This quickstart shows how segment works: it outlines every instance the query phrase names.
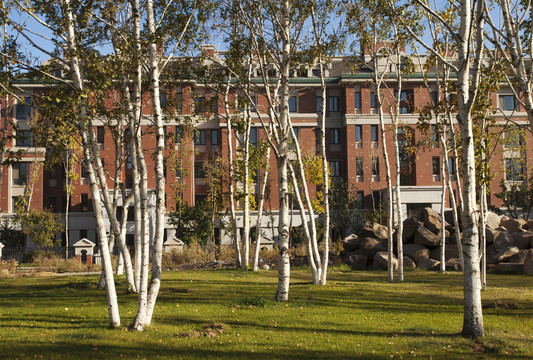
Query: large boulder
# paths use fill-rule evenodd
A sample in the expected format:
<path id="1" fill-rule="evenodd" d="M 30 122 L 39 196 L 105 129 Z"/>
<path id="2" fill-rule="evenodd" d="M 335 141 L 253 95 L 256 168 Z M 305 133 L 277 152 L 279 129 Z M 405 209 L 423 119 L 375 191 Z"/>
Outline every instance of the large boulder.
<path id="1" fill-rule="evenodd" d="M 433 259 L 423 259 L 416 263 L 418 268 L 422 268 L 430 270 L 438 270 L 441 262 Z"/>
<path id="2" fill-rule="evenodd" d="M 361 238 L 359 242 L 359 249 L 361 250 L 362 254 L 366 256 L 370 259 L 373 259 L 376 253 L 380 251 L 385 251 L 387 250 L 382 241 L 372 238 Z"/>
<path id="3" fill-rule="evenodd" d="M 525 262 L 525 260 L 529 251 L 529 249 L 527 250 L 521 250 L 517 253 L 508 258 L 505 259 L 504 262 L 511 263 L 517 263 L 524 264 Z"/>
<path id="4" fill-rule="evenodd" d="M 457 245 L 450 244 L 446 244 L 445 247 L 445 259 L 458 258 L 459 254 Z M 430 250 L 430 258 L 441 261 L 440 260 L 440 254 L 442 246 L 438 247 Z"/>
<path id="5" fill-rule="evenodd" d="M 382 239 L 388 239 L 388 227 L 382 225 L 372 221 L 367 221 L 360 232 L 359 235 L 360 238 L 365 238 L 365 237 L 369 238 Z"/>
<path id="6" fill-rule="evenodd" d="M 499 263 L 494 267 L 494 271 L 497 273 L 502 274 L 522 274 L 524 270 L 524 266 L 523 264 L 515 263 Z"/>
<path id="7" fill-rule="evenodd" d="M 419 226 L 415 234 L 415 238 L 414 243 L 420 245 L 427 247 L 435 247 L 440 246 L 441 242 L 441 239 L 436 235 L 428 229 L 423 226 Z"/>
<path id="8" fill-rule="evenodd" d="M 505 220 L 500 221 L 500 225 L 507 229 L 508 232 L 512 234 L 513 233 L 522 230 L 523 226 L 527 225 L 527 221 L 522 219 L 514 219 L 508 218 Z"/>
<path id="9" fill-rule="evenodd" d="M 495 213 L 491 211 L 488 211 L 486 215 L 486 226 L 492 229 L 497 229 L 495 228 L 499 227 L 501 219 L 500 216 Z"/>
<path id="10" fill-rule="evenodd" d="M 425 259 L 429 259 L 430 253 L 429 249 L 423 246 L 416 244 L 405 244 L 403 248 L 404 255 L 410 258 L 417 264 L 421 260 Z"/>
<path id="11" fill-rule="evenodd" d="M 358 249 L 358 245 L 359 241 L 358 236 L 354 234 L 352 234 L 342 240 L 342 243 L 344 250 L 350 251 L 354 251 Z"/>
<path id="12" fill-rule="evenodd" d="M 373 268 L 376 269 L 384 270 L 388 270 L 388 252 L 386 251 L 381 251 L 376 253 L 373 260 Z M 394 271 L 398 269 L 398 262 L 397 258 L 393 255 L 392 263 Z"/>
<path id="13" fill-rule="evenodd" d="M 524 273 L 528 275 L 533 275 L 533 249 L 530 249 L 527 254 L 524 262 L 523 269 Z"/>
<path id="14" fill-rule="evenodd" d="M 364 255 L 363 255 L 361 251 L 357 251 L 348 256 L 343 258 L 343 263 L 347 265 L 351 266 L 354 268 L 363 268 L 367 266 L 368 262 L 368 257 Z"/>
<path id="15" fill-rule="evenodd" d="M 526 225 L 522 228 L 524 228 L 528 230 L 533 231 L 533 220 L 527 220 Z"/>
<path id="16" fill-rule="evenodd" d="M 533 243 L 533 232 L 528 231 L 526 232 L 516 232 L 512 234 L 512 238 L 513 238 L 515 242 L 517 247 L 520 249 L 529 249 Z"/>
<path id="17" fill-rule="evenodd" d="M 517 246 L 513 238 L 510 233 L 506 232 L 501 232 L 496 238 L 494 241 L 494 246 L 497 251 L 501 251 L 513 246 Z"/>
<path id="18" fill-rule="evenodd" d="M 407 256 L 403 256 L 403 267 L 406 268 L 416 268 L 416 264 L 412 259 Z"/>
<path id="19" fill-rule="evenodd" d="M 490 244 L 494 242 L 494 241 L 498 236 L 501 232 L 501 231 L 486 227 L 485 236 L 486 234 L 486 242 Z"/>
<path id="20" fill-rule="evenodd" d="M 446 259 L 445 267 L 447 271 L 461 271 L 461 263 L 459 258 L 451 258 L 447 260 Z"/>
<path id="21" fill-rule="evenodd" d="M 457 244 L 457 241 L 458 233 L 453 233 L 450 237 L 448 242 L 451 244 Z"/>
<path id="22" fill-rule="evenodd" d="M 503 262 L 508 258 L 520 252 L 520 250 L 515 246 L 511 246 L 506 249 L 498 251 L 493 255 L 491 257 L 487 252 L 488 258 L 488 264 L 495 264 Z"/>
<path id="23" fill-rule="evenodd" d="M 406 219 L 403 221 L 403 232 L 402 236 L 404 243 L 412 243 L 414 240 L 415 235 L 416 231 L 421 224 L 422 226 L 422 223 L 418 221 L 415 217 L 411 217 Z"/>
<path id="24" fill-rule="evenodd" d="M 442 223 L 441 216 L 434 210 L 431 208 L 427 207 L 422 210 L 422 220 L 426 228 L 435 234 L 437 234 L 442 228 Z M 450 225 L 445 222 L 445 227 Z"/>

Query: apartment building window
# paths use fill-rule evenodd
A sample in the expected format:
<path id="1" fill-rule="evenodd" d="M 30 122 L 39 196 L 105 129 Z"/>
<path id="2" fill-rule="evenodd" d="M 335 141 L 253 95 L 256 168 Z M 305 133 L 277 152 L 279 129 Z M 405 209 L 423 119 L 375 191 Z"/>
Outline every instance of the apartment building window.
<path id="1" fill-rule="evenodd" d="M 204 162 L 195 162 L 194 165 L 195 178 L 198 179 L 202 179 L 206 177 L 206 172 L 204 166 Z"/>
<path id="2" fill-rule="evenodd" d="M 131 169 L 133 168 L 132 163 L 132 159 L 131 154 L 128 154 L 127 158 L 126 159 L 126 167 L 127 169 Z"/>
<path id="3" fill-rule="evenodd" d="M 382 201 L 382 195 L 380 191 L 378 190 L 374 190 L 376 191 L 372 191 L 372 195 L 373 201 L 374 209 L 382 209 L 383 206 Z"/>
<path id="4" fill-rule="evenodd" d="M 362 130 L 362 126 L 360 125 L 356 125 L 355 128 L 355 144 L 356 148 L 362 148 L 363 138 Z"/>
<path id="5" fill-rule="evenodd" d="M 255 147 L 259 146 L 258 145 L 258 129 L 254 127 L 253 127 L 251 128 L 250 129 L 250 136 L 249 134 L 250 140 L 250 144 Z M 296 127 L 295 130 L 297 129 Z"/>
<path id="6" fill-rule="evenodd" d="M 316 112 L 319 113 L 322 111 L 322 96 L 317 96 L 316 99 Z"/>
<path id="7" fill-rule="evenodd" d="M 519 182 L 524 180 L 524 167 L 523 160 L 519 158 L 505 158 L 505 180 L 510 181 L 515 181 Z"/>
<path id="8" fill-rule="evenodd" d="M 17 209 L 17 205 L 19 196 L 12 196 L 11 199 L 11 212 L 14 213 L 15 213 Z"/>
<path id="9" fill-rule="evenodd" d="M 103 149 L 103 147 L 105 139 L 105 130 L 104 126 L 97 126 L 97 142 L 100 147 L 100 149 Z"/>
<path id="10" fill-rule="evenodd" d="M 361 107 L 361 93 L 358 91 L 357 90 L 354 94 L 354 108 L 356 109 L 360 109 Z"/>
<path id="11" fill-rule="evenodd" d="M 376 95 L 373 91 L 370 95 L 370 106 L 372 109 L 376 109 L 377 107 L 377 100 Z"/>
<path id="12" fill-rule="evenodd" d="M 440 157 L 433 157 L 432 160 L 432 167 L 433 181 L 440 181 L 441 168 L 440 167 Z"/>
<path id="13" fill-rule="evenodd" d="M 329 96 L 329 100 L 328 98 L 329 104 L 328 103 L 329 108 L 329 112 L 339 112 L 340 110 L 339 101 L 340 103 L 340 97 L 338 96 Z"/>
<path id="14" fill-rule="evenodd" d="M 88 207 L 88 194 L 86 193 L 82 193 L 81 196 L 81 211 L 83 212 L 87 212 L 89 208 Z"/>
<path id="15" fill-rule="evenodd" d="M 57 178 L 57 169 L 55 166 L 46 172 L 48 172 L 48 179 L 51 180 L 56 180 Z"/>
<path id="16" fill-rule="evenodd" d="M 218 129 L 214 129 L 212 130 L 211 131 L 211 145 L 218 145 L 219 143 L 219 133 Z"/>
<path id="17" fill-rule="evenodd" d="M 379 182 L 380 180 L 380 171 L 379 158 L 377 157 L 372 157 L 371 163 L 372 173 L 372 181 L 375 182 Z"/>
<path id="18" fill-rule="evenodd" d="M 258 103 L 257 100 L 257 96 L 252 96 L 250 97 L 251 101 L 250 108 L 250 112 L 256 113 L 255 112 L 257 111 L 257 107 Z"/>
<path id="19" fill-rule="evenodd" d="M 322 136 L 322 132 L 320 128 L 316 128 L 315 131 L 316 139 L 315 137 L 316 142 L 317 152 L 321 146 Z"/>
<path id="20" fill-rule="evenodd" d="M 432 91 L 431 90 L 430 95 L 431 104 L 435 106 L 438 104 L 437 91 Z"/>
<path id="21" fill-rule="evenodd" d="M 294 150 L 298 143 L 300 138 L 300 128 L 298 127 L 292 127 L 296 140 L 296 142 L 293 138 L 291 134 L 289 140 L 289 148 L 290 150 Z"/>
<path id="22" fill-rule="evenodd" d="M 31 130 L 17 130 L 16 142 L 16 146 L 24 147 L 28 147 L 33 145 L 33 135 Z"/>
<path id="23" fill-rule="evenodd" d="M 305 68 L 300 68 L 298 69 L 297 70 L 297 77 L 304 78 L 308 77 L 308 70 Z"/>
<path id="24" fill-rule="evenodd" d="M 503 134 L 503 144 L 504 148 L 509 149 L 517 149 L 517 151 L 520 146 L 524 145 L 524 142 L 523 135 L 517 126 L 508 126 L 508 129 L 505 130 Z"/>
<path id="25" fill-rule="evenodd" d="M 206 143 L 206 131 L 204 130 L 197 130 L 195 134 L 195 145 L 199 146 L 207 144 Z"/>
<path id="26" fill-rule="evenodd" d="M 400 114 L 405 114 L 410 113 L 412 112 L 411 105 L 411 100 L 412 94 L 411 92 L 406 90 L 402 90 L 401 92 L 400 90 L 400 106 L 399 111 L 400 109 Z"/>
<path id="27" fill-rule="evenodd" d="M 166 107 L 167 101 L 167 96 L 166 92 L 162 91 L 160 93 L 160 105 L 161 109 L 164 109 Z"/>
<path id="28" fill-rule="evenodd" d="M 235 135 L 238 148 L 239 147 L 244 146 L 244 134 L 242 132 L 238 131 L 234 133 L 236 134 Z"/>
<path id="29" fill-rule="evenodd" d="M 14 162 L 16 163 L 12 163 L 12 173 L 13 185 L 19 185 L 17 186 L 23 185 L 27 182 L 29 175 L 29 163 L 27 162 Z"/>
<path id="30" fill-rule="evenodd" d="M 199 195 L 195 195 L 195 205 L 200 205 L 206 202 L 207 200 L 207 195 L 203 194 L 197 194 Z"/>
<path id="31" fill-rule="evenodd" d="M 294 113 L 298 112 L 297 101 L 297 96 L 291 96 L 289 99 L 289 112 Z"/>
<path id="32" fill-rule="evenodd" d="M 88 175 L 88 171 L 87 167 L 86 162 L 84 159 L 81 163 L 80 172 L 81 170 L 80 177 L 83 179 L 85 179 L 89 177 Z"/>
<path id="33" fill-rule="evenodd" d="M 448 170 L 447 168 L 450 177 L 453 181 L 455 178 L 456 173 L 455 170 L 455 165 L 456 165 L 455 161 L 455 157 L 449 157 L 448 160 Z"/>
<path id="34" fill-rule="evenodd" d="M 31 117 L 32 109 L 32 98 L 31 96 L 27 96 L 22 98 L 22 101 L 19 101 L 16 106 L 16 119 L 19 120 L 27 120 Z"/>
<path id="35" fill-rule="evenodd" d="M 377 148 L 378 146 L 378 142 L 379 134 L 378 125 L 371 125 L 371 144 L 372 148 Z"/>
<path id="36" fill-rule="evenodd" d="M 182 132 L 179 126 L 176 126 L 175 129 L 175 140 L 176 144 L 181 144 L 182 140 Z"/>
<path id="37" fill-rule="evenodd" d="M 206 109 L 206 100 L 204 96 L 200 96 L 195 98 L 195 113 L 200 114 L 201 114 L 205 113 Z"/>
<path id="38" fill-rule="evenodd" d="M 48 208 L 53 212 L 57 212 L 57 197 L 55 196 L 49 196 L 48 199 Z"/>
<path id="39" fill-rule="evenodd" d="M 332 177 L 339 177 L 341 176 L 340 161 L 330 161 L 330 172 Z"/>
<path id="40" fill-rule="evenodd" d="M 183 101 L 182 100 L 182 96 L 183 96 L 181 91 L 178 91 L 176 94 L 176 110 L 177 114 L 182 114 L 182 105 Z"/>
<path id="41" fill-rule="evenodd" d="M 364 180 L 364 167 L 363 158 L 361 157 L 357 157 L 356 160 L 356 181 L 359 182 L 363 182 Z"/>
<path id="42" fill-rule="evenodd" d="M 127 189 L 129 189 L 133 188 L 133 176 L 131 175 L 126 175 L 126 181 L 125 185 Z"/>
<path id="43" fill-rule="evenodd" d="M 500 95 L 499 98 L 499 105 L 501 110 L 508 111 L 512 111 L 516 110 L 516 104 L 514 95 Z"/>
<path id="44" fill-rule="evenodd" d="M 336 128 L 332 129 L 330 129 L 330 145 L 333 145 L 340 144 L 340 129 Z"/>
<path id="45" fill-rule="evenodd" d="M 433 125 L 435 124 L 431 125 L 431 130 L 432 144 L 433 148 L 439 148 L 439 138 L 437 125 Z"/>
<path id="46" fill-rule="evenodd" d="M 213 95 L 210 99 L 210 112 L 213 114 L 218 114 L 218 97 L 215 95 Z"/>
<path id="47" fill-rule="evenodd" d="M 134 221 L 135 215 L 135 210 L 134 206 L 129 206 L 128 209 L 127 217 L 127 221 Z"/>
<path id="48" fill-rule="evenodd" d="M 124 210 L 122 206 L 117 206 L 115 215 L 117 220 L 117 221 L 121 222 L 123 218 L 124 212 Z"/>
<path id="49" fill-rule="evenodd" d="M 364 191 L 357 191 L 356 205 L 358 209 L 363 209 L 364 207 Z"/>
<path id="50" fill-rule="evenodd" d="M 312 76 L 315 77 L 320 77 L 320 69 L 316 68 L 313 68 L 312 71 Z"/>

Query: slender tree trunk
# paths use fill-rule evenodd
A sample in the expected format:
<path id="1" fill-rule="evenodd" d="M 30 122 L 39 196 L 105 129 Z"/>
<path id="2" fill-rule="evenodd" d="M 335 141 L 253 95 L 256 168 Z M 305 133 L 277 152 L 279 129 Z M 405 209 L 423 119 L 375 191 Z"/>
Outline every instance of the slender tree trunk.
<path id="1" fill-rule="evenodd" d="M 237 267 L 241 267 L 241 255 L 240 238 L 238 232 L 237 218 L 235 208 L 235 195 L 234 178 L 235 176 L 233 154 L 233 131 L 231 125 L 231 118 L 229 106 L 229 99 L 230 81 L 231 77 L 228 77 L 228 82 L 224 94 L 224 103 L 226 119 L 227 140 L 228 158 L 228 188 L 230 215 L 233 235 L 233 242 L 237 264 Z"/>
<path id="2" fill-rule="evenodd" d="M 445 216 L 445 207 L 446 185 L 446 159 L 443 155 L 441 165 L 441 177 L 442 175 L 441 184 L 442 184 L 441 191 L 441 238 L 440 261 L 440 272 L 443 273 L 446 271 L 446 261 L 445 252 L 446 246 L 445 223 L 446 225 Z M 441 141 L 444 152 L 445 147 L 444 142 L 441 136 Z"/>
<path id="3" fill-rule="evenodd" d="M 134 151 L 137 158 L 137 165 L 139 169 L 139 183 L 133 185 L 139 187 L 139 203 L 135 203 L 140 205 L 140 234 L 138 244 L 138 249 L 136 249 L 136 264 L 138 257 L 139 269 L 139 290 L 137 313 L 129 328 L 133 330 L 142 331 L 146 323 L 146 315 L 148 291 L 149 261 L 149 236 L 148 207 L 147 170 L 142 146 L 141 131 L 141 79 L 142 73 L 141 60 L 140 17 L 140 9 L 138 0 L 132 1 L 132 10 L 134 22 L 134 51 L 135 63 L 134 86 L 134 118 L 135 124 L 129 127 L 133 127 L 131 136 L 134 145 L 134 149 L 130 149 L 130 153 Z"/>
<path id="4" fill-rule="evenodd" d="M 103 268 L 105 272 L 107 300 L 108 304 L 109 318 L 111 329 L 120 326 L 120 318 L 110 254 L 109 254 L 106 231 L 103 215 L 103 210 L 101 202 L 100 193 L 96 180 L 95 171 L 92 161 L 92 153 L 88 133 L 93 131 L 91 126 L 93 121 L 89 121 L 88 125 L 84 123 L 86 119 L 83 107 L 80 112 L 80 127 L 85 158 L 87 160 L 94 214 L 101 246 Z M 73 18 L 69 0 L 62 0 L 64 15 L 67 21 L 67 48 L 70 55 L 70 70 L 74 86 L 79 90 L 83 90 L 83 82 L 77 56 L 74 26 L 73 25 Z"/>
<path id="5" fill-rule="evenodd" d="M 463 177 L 464 209 L 462 214 L 464 233 L 463 250 L 465 259 L 464 276 L 464 317 L 462 333 L 466 337 L 476 338 L 484 335 L 481 301 L 481 288 L 478 249 L 479 245 L 478 222 L 478 213 L 476 197 L 475 164 L 474 141 L 472 127 L 472 119 L 471 112 L 476 92 L 474 87 L 477 83 L 475 77 L 479 73 L 480 61 L 483 50 L 483 22 L 482 17 L 484 6 L 483 2 L 477 3 L 476 17 L 474 16 L 470 1 L 464 0 L 460 2 L 460 26 L 458 35 L 460 39 L 457 50 L 459 67 L 457 82 L 458 111 L 457 116 L 461 131 L 463 170 Z M 473 60 L 470 45 L 470 41 L 474 35 L 477 42 Z M 470 77 L 471 61 L 475 62 L 472 86 Z M 474 18 L 476 23 L 472 24 Z"/>
<path id="6" fill-rule="evenodd" d="M 252 271 L 258 271 L 259 256 L 261 248 L 261 243 L 262 235 L 261 237 L 262 219 L 263 209 L 266 189 L 268 181 L 269 172 L 270 166 L 270 154 L 272 148 L 268 147 L 267 152 L 265 156 L 266 162 L 264 167 L 264 171 L 261 183 L 259 198 L 258 210 L 256 226 L 255 243 L 255 247 L 254 256 L 252 264 Z"/>
<path id="7" fill-rule="evenodd" d="M 157 142 L 155 154 L 156 191 L 155 228 L 155 234 L 152 246 L 152 274 L 149 288 L 146 321 L 146 325 L 150 325 L 152 316 L 154 309 L 160 286 L 162 274 L 162 253 L 165 223 L 165 186 L 166 180 L 164 176 L 164 160 L 163 153 L 165 146 L 165 138 L 163 128 L 163 121 L 161 111 L 160 97 L 159 76 L 160 76 L 158 63 L 157 46 L 154 40 L 149 45 L 151 78 L 152 84 L 152 94 L 153 112 Z M 153 38 L 156 36 L 154 15 L 153 0 L 147 0 L 147 9 L 148 29 Z"/>
<path id="8" fill-rule="evenodd" d="M 278 284 L 275 299 L 277 301 L 288 301 L 290 276 L 289 240 L 289 209 L 288 148 L 291 128 L 290 127 L 289 111 L 288 106 L 290 94 L 289 89 L 290 53 L 291 53 L 290 30 L 290 16 L 291 8 L 288 0 L 283 0 L 280 17 L 281 21 L 282 51 L 281 49 L 282 67 L 280 70 L 281 81 L 280 88 L 280 110 L 279 119 L 280 133 L 277 162 L 278 171 L 279 213 L 278 236 L 278 247 L 279 251 L 278 264 Z"/>

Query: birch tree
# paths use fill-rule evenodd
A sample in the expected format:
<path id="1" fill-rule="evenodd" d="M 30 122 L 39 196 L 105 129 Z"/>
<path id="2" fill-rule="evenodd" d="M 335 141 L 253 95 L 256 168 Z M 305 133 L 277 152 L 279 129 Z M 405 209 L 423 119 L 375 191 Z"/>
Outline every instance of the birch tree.
<path id="1" fill-rule="evenodd" d="M 487 4 L 483 1 L 474 2 L 467 0 L 456 1 L 452 4 L 459 10 L 458 20 L 453 23 L 441 15 L 440 10 L 426 2 L 415 0 L 416 10 L 421 12 L 427 21 L 434 22 L 446 28 L 454 42 L 457 54 L 457 61 L 452 63 L 435 52 L 433 48 L 424 43 L 420 38 L 416 37 L 421 46 L 436 55 L 440 61 L 457 73 L 457 120 L 461 131 L 464 209 L 462 213 L 464 268 L 464 314 L 462 334 L 467 337 L 478 338 L 484 335 L 481 301 L 481 290 L 479 258 L 479 235 L 478 226 L 479 216 L 476 198 L 476 182 L 472 111 L 479 87 L 484 48 L 484 21 L 483 17 Z"/>

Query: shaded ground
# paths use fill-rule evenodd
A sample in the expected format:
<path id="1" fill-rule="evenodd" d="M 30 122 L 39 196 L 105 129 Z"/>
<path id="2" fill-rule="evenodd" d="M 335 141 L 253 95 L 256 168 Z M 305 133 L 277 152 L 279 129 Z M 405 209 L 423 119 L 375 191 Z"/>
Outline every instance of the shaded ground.
<path id="1" fill-rule="evenodd" d="M 474 359 L 533 359 L 533 278 L 524 276 L 488 275 L 489 288 L 483 294 L 485 328 L 487 336 L 480 341 L 472 341 L 459 336 L 462 324 L 462 276 L 458 273 L 441 274 L 434 272 L 418 271 L 406 272 L 406 283 L 387 283 L 385 272 L 369 271 L 354 272 L 344 268 L 332 268 L 327 287 L 313 286 L 309 269 L 293 269 L 291 275 L 290 302 L 281 304 L 272 301 L 277 281 L 277 271 L 247 272 L 226 269 L 165 272 L 152 326 L 143 333 L 109 329 L 105 292 L 94 287 L 100 275 L 0 279 L 0 359 L 32 358 L 61 359 L 125 358 L 168 359 L 387 359 L 393 358 Z M 137 304 L 136 294 L 127 294 L 125 279 L 118 277 L 117 284 L 122 321 L 125 326 L 134 318 Z"/>

